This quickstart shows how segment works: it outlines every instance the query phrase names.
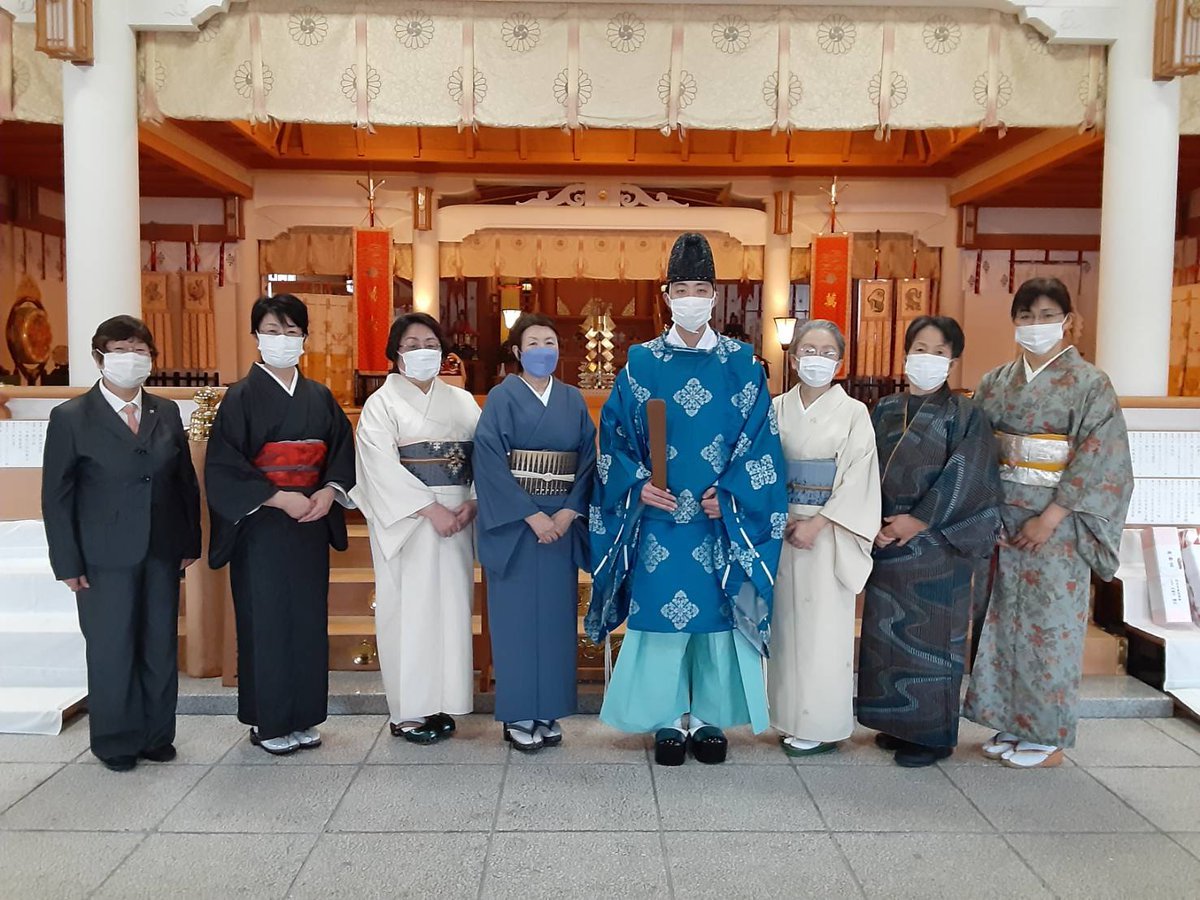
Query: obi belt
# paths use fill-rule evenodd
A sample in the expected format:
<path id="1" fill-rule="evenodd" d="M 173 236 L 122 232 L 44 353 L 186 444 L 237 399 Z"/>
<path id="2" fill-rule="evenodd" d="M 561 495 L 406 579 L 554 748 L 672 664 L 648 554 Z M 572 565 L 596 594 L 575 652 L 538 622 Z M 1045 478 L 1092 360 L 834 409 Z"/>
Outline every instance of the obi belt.
<path id="1" fill-rule="evenodd" d="M 472 457 L 473 441 L 426 441 L 398 447 L 399 461 L 404 467 L 427 486 L 469 486 L 473 480 Z"/>
<path id="2" fill-rule="evenodd" d="M 1070 459 L 1071 452 L 1070 443 L 1065 435 L 1045 434 L 1019 435 L 996 431 L 995 435 L 998 443 L 999 467 L 1000 478 L 1004 481 L 1034 486 L 1053 487 L 1059 483 Z"/>
<path id="3" fill-rule="evenodd" d="M 790 505 L 824 506 L 830 498 L 836 475 L 837 467 L 836 459 L 787 460 L 787 481 L 788 501 Z"/>
<path id="4" fill-rule="evenodd" d="M 327 453 L 326 444 L 320 440 L 270 442 L 264 444 L 253 461 L 255 466 L 275 486 L 282 489 L 311 489 L 318 485 Z"/>
<path id="5" fill-rule="evenodd" d="M 572 451 L 511 450 L 508 456 L 510 469 L 519 486 L 532 495 L 564 495 L 570 492 L 576 477 L 577 453 Z"/>

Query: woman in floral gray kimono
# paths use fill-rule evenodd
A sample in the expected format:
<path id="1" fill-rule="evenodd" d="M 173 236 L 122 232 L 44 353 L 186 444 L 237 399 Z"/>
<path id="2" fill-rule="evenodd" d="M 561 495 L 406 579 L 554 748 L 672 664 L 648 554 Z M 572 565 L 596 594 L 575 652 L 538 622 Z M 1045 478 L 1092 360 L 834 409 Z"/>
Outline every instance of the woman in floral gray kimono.
<path id="1" fill-rule="evenodd" d="M 1014 295 L 1012 314 L 1021 356 L 985 375 L 975 396 L 997 433 L 1004 498 L 1002 513 L 1004 530 L 997 570 L 963 715 L 999 731 L 983 748 L 984 754 L 1016 769 L 1060 765 L 1063 749 L 1074 745 L 1084 644 L 1089 618 L 1090 573 L 1110 581 L 1118 566 L 1117 554 L 1133 484 L 1126 425 L 1114 390 L 1105 373 L 1083 360 L 1068 338 L 1074 321 L 1069 293 L 1058 279 L 1027 280 Z"/>

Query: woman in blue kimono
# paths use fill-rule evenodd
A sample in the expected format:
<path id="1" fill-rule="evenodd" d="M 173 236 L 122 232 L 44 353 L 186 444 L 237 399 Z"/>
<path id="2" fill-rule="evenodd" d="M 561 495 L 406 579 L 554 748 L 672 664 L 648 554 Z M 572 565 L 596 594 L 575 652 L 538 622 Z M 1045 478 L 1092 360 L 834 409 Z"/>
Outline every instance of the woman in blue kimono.
<path id="1" fill-rule="evenodd" d="M 553 378 L 558 362 L 558 335 L 550 318 L 525 313 L 514 326 L 509 337 L 522 372 L 509 376 L 490 392 L 476 430 L 473 459 L 479 506 L 478 556 L 486 574 L 490 628 L 496 676 L 495 718 L 504 724 L 504 737 L 520 751 L 531 752 L 562 742 L 559 719 L 577 712 L 577 661 L 578 569 L 588 567 L 587 519 L 596 454 L 596 430 L 579 389 Z"/>

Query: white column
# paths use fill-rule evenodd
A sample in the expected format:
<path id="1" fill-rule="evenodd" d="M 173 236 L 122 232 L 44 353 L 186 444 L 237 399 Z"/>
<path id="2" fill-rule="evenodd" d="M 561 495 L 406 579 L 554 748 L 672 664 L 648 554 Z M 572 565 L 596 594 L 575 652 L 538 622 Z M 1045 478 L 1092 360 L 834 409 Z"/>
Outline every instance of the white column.
<path id="1" fill-rule="evenodd" d="M 791 283 L 790 274 L 791 234 L 774 235 L 774 196 L 767 199 L 766 229 L 764 251 L 762 293 L 762 355 L 770 365 L 770 389 L 773 394 L 779 393 L 783 388 L 786 363 L 783 350 L 777 339 L 774 318 L 790 316 Z"/>
<path id="2" fill-rule="evenodd" d="M 413 306 L 415 312 L 424 312 L 435 318 L 439 318 L 440 310 L 440 257 L 437 223 L 439 215 L 436 195 L 434 195 L 431 216 L 432 229 L 427 231 L 413 230 Z"/>
<path id="3" fill-rule="evenodd" d="M 259 242 L 261 238 L 259 217 L 254 199 L 246 198 L 242 205 L 242 217 L 245 239 L 239 243 L 238 277 L 234 334 L 236 342 L 237 370 L 227 374 L 222 371 L 222 379 L 231 381 L 241 378 L 259 358 L 256 337 L 250 333 L 251 311 L 256 300 L 264 293 L 263 276 L 260 267 Z"/>
<path id="4" fill-rule="evenodd" d="M 72 385 L 90 385 L 98 376 L 91 354 L 91 340 L 98 323 L 121 313 L 140 317 L 140 259 L 138 131 L 135 34 L 126 21 L 123 3 L 93 3 L 94 66 L 62 65 L 67 312 L 70 375 Z"/>
<path id="5" fill-rule="evenodd" d="M 1167 384 L 1178 163 L 1180 97 L 1178 80 L 1161 84 L 1152 80 L 1152 53 L 1155 11 L 1153 2 L 1128 2 L 1120 5 L 1121 34 L 1109 51 L 1108 59 L 1097 334 L 1097 364 L 1109 374 L 1118 393 L 1127 396 L 1160 396 L 1166 394 Z"/>

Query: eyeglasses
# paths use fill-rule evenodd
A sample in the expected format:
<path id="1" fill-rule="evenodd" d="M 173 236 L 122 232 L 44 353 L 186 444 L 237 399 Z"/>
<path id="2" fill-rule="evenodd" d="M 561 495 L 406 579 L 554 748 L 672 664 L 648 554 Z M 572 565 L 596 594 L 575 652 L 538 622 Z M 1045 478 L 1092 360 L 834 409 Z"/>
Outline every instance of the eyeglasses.
<path id="1" fill-rule="evenodd" d="M 819 351 L 816 347 L 809 345 L 801 345 L 797 350 L 797 356 L 821 356 L 826 359 L 833 360 L 839 360 L 841 355 L 836 349 L 830 348 Z"/>
<path id="2" fill-rule="evenodd" d="M 1065 319 L 1065 314 L 1060 311 L 1041 311 L 1035 315 L 1032 311 L 1027 310 L 1018 313 L 1014 318 L 1015 323 L 1019 325 L 1040 324 L 1056 323 Z"/>

